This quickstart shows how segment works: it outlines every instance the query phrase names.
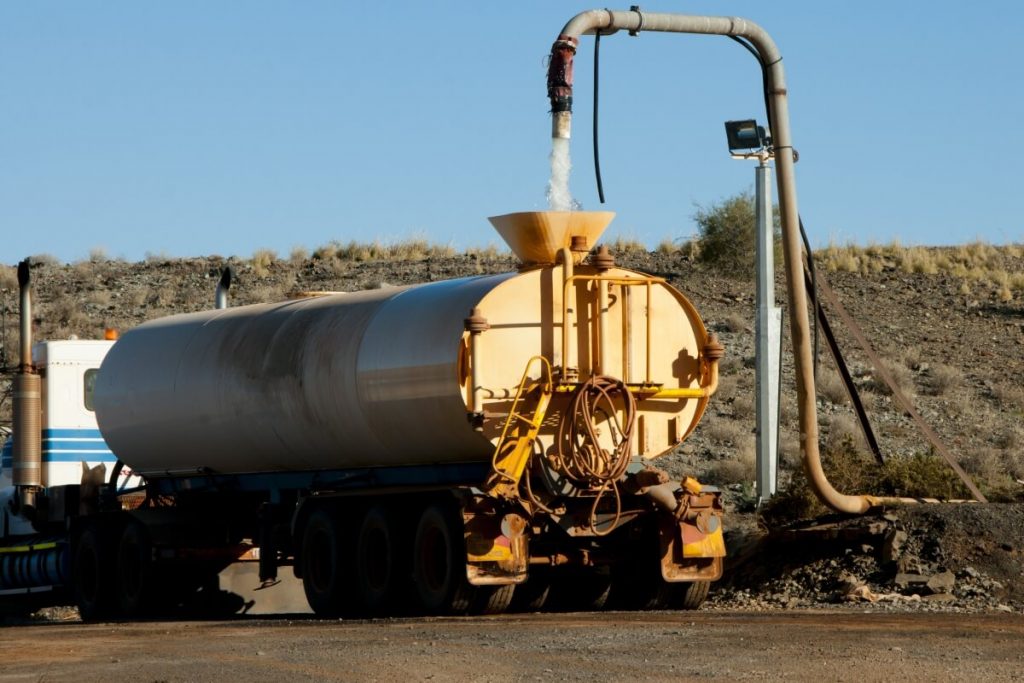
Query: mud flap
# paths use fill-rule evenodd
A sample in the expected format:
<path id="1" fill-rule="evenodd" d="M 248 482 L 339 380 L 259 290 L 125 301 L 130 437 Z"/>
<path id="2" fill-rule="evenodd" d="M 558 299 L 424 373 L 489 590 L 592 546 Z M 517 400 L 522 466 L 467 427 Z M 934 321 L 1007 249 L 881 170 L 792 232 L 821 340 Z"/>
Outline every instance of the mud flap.
<path id="1" fill-rule="evenodd" d="M 488 500 L 477 500 L 469 503 L 463 510 L 467 579 L 471 585 L 502 585 L 523 583 L 526 579 L 529 561 L 527 519 L 517 512 L 508 512 L 496 507 Z"/>
<path id="2" fill-rule="evenodd" d="M 721 504 L 717 492 L 697 495 L 689 495 L 686 507 L 678 519 L 665 515 L 659 515 L 659 536 L 662 576 L 666 582 L 685 582 L 701 580 L 713 581 L 721 578 L 726 551 L 721 522 Z"/>

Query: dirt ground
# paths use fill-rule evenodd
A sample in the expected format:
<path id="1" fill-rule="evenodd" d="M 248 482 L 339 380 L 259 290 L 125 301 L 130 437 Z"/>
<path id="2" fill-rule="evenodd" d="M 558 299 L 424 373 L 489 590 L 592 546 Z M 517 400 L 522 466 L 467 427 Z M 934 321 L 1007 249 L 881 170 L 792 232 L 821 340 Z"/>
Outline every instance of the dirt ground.
<path id="1" fill-rule="evenodd" d="M 785 613 L 685 612 L 572 614 L 371 621 L 324 621 L 293 615 L 272 620 L 249 617 L 230 621 L 115 624 L 55 623 L 4 628 L 0 638 L 0 681 L 303 681 L 391 681 L 650 680 L 654 681 L 719 680 L 1021 680 L 1024 676 L 1024 617 L 1018 615 L 861 614 L 856 612 L 798 611 Z"/>

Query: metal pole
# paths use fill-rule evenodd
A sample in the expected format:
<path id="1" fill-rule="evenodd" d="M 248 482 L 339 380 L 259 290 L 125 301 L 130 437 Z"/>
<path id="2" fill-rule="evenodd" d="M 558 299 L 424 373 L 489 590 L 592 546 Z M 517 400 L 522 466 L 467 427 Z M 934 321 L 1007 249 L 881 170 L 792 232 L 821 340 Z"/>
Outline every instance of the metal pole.
<path id="1" fill-rule="evenodd" d="M 778 452 L 780 375 L 781 363 L 781 309 L 775 306 L 774 289 L 774 225 L 772 209 L 769 158 L 768 153 L 762 153 L 755 174 L 755 188 L 757 272 L 755 343 L 756 403 L 756 488 L 758 505 L 764 503 L 776 492 Z"/>

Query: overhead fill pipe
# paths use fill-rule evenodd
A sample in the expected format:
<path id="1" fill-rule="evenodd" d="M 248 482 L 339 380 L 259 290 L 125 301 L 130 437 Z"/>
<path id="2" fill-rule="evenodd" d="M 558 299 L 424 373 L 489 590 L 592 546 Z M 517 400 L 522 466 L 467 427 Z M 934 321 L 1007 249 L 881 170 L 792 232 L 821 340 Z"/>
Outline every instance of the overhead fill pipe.
<path id="1" fill-rule="evenodd" d="M 882 504 L 906 500 L 842 494 L 831 485 L 824 474 L 819 453 L 812 347 L 806 295 L 801 264 L 801 247 L 794 167 L 795 162 L 789 125 L 787 93 L 781 56 L 772 38 L 758 25 L 742 18 L 697 16 L 629 11 L 589 10 L 576 15 L 563 28 L 553 46 L 548 74 L 548 93 L 551 104 L 553 138 L 570 138 L 571 125 L 573 57 L 581 35 L 599 32 L 606 36 L 619 30 L 627 30 L 632 34 L 648 31 L 733 36 L 745 38 L 755 47 L 767 69 L 768 93 L 774 127 L 773 136 L 785 267 L 798 399 L 801 450 L 805 469 L 813 490 L 824 503 L 838 512 L 859 514 Z"/>

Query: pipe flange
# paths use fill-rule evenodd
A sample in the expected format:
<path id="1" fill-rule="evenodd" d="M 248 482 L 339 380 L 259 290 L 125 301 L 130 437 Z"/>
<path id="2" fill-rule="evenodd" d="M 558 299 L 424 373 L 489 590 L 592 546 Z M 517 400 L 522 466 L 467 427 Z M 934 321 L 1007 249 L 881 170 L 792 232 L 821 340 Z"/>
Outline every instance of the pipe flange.
<path id="1" fill-rule="evenodd" d="M 716 334 L 715 333 L 711 333 L 702 349 L 702 354 L 710 361 L 717 361 L 724 357 L 725 351 L 724 347 L 720 342 Z"/>
<path id="2" fill-rule="evenodd" d="M 598 248 L 597 253 L 590 257 L 590 263 L 601 272 L 606 271 L 615 267 L 615 261 L 607 246 L 603 245 Z"/>
<path id="3" fill-rule="evenodd" d="M 573 252 L 579 252 L 584 253 L 589 251 L 588 242 L 586 236 L 580 235 L 572 235 L 569 248 Z"/>
<path id="4" fill-rule="evenodd" d="M 490 326 L 486 318 L 482 316 L 480 309 L 475 307 L 470 311 L 470 316 L 464 319 L 464 328 L 472 334 L 478 334 L 490 329 Z"/>

